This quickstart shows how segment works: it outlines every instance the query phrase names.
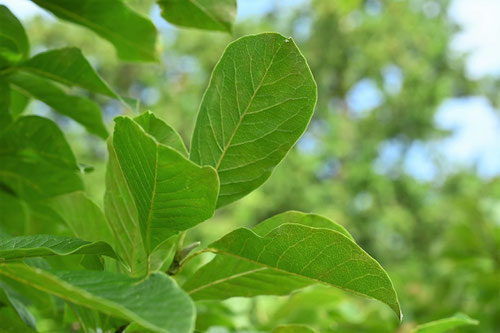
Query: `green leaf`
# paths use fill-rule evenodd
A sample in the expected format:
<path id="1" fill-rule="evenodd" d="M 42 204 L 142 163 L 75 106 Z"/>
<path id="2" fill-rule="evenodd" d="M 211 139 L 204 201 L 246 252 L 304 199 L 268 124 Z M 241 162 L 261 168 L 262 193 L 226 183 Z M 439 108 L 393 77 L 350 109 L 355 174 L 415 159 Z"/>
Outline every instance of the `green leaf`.
<path id="1" fill-rule="evenodd" d="M 100 208 L 91 200 L 87 196 L 84 192 L 78 191 L 49 199 L 48 204 L 62 219 L 70 229 L 75 236 L 90 241 L 103 241 L 114 246 L 114 239 L 107 223 L 104 215 Z"/>
<path id="2" fill-rule="evenodd" d="M 104 198 L 104 208 L 106 219 L 115 237 L 115 248 L 117 252 L 124 260 L 130 268 L 132 276 L 142 276 L 146 274 L 146 253 L 143 244 L 140 231 L 137 209 L 117 158 L 116 153 L 112 145 L 112 140 L 108 139 L 108 145 L 109 159 L 106 172 L 106 190 Z"/>
<path id="3" fill-rule="evenodd" d="M 92 254 L 103 255 L 116 258 L 116 255 L 112 248 L 105 242 L 92 242 L 70 237 L 50 235 L 32 235 L 28 236 L 23 236 L 4 238 L 0 238 L 0 260 L 11 260 L 20 259 L 28 257 L 36 257 L 51 256 L 55 255 L 62 256 L 77 254 Z"/>
<path id="4" fill-rule="evenodd" d="M 27 307 L 28 305 L 25 300 L 23 296 L 18 293 L 4 282 L 0 280 L 0 288 L 2 291 L 0 294 L 0 299 L 4 302 L 10 304 L 17 314 L 22 321 L 29 327 L 36 331 L 36 321 L 33 315 Z"/>
<path id="5" fill-rule="evenodd" d="M 169 22 L 179 26 L 191 27 L 199 29 L 231 32 L 237 13 L 237 9 L 236 0 L 157 0 L 162 10 L 162 16 Z"/>
<path id="6" fill-rule="evenodd" d="M 16 118 L 23 113 L 30 101 L 29 97 L 26 96 L 13 89 L 10 89 L 10 113 L 12 117 Z"/>
<path id="7" fill-rule="evenodd" d="M 454 314 L 454 316 L 430 322 L 417 326 L 414 332 L 417 333 L 442 333 L 447 332 L 457 327 L 463 326 L 474 325 L 478 325 L 479 323 L 478 321 L 473 319 L 466 315 L 461 313 Z"/>
<path id="8" fill-rule="evenodd" d="M 22 73 L 17 73 L 8 77 L 12 87 L 26 96 L 40 100 L 55 110 L 55 111 L 71 118 L 83 125 L 89 132 L 104 138 L 108 137 L 108 133 L 103 123 L 100 107 L 94 102 L 83 97 L 68 95 L 61 89 L 49 81 L 42 78 Z"/>
<path id="9" fill-rule="evenodd" d="M 16 197 L 4 191 L 0 190 L 0 224 L 2 231 L 4 231 L 8 234 L 15 235 L 19 235 L 25 233 L 25 229 L 28 218 L 28 214 L 27 208 L 23 202 Z"/>
<path id="10" fill-rule="evenodd" d="M 0 68 L 5 65 L 18 62 L 28 57 L 29 53 L 29 42 L 25 31 L 21 23 L 10 11 L 6 6 L 0 4 Z"/>
<path id="11" fill-rule="evenodd" d="M 164 122 L 158 118 L 151 112 L 147 111 L 138 116 L 134 118 L 134 121 L 140 125 L 144 130 L 147 133 L 155 138 L 159 143 L 170 147 L 176 149 L 180 153 L 187 157 L 188 153 L 186 148 L 180 136 L 174 129 Z"/>
<path id="12" fill-rule="evenodd" d="M 267 180 L 275 167 L 285 156 L 305 130 L 312 116 L 317 96 L 315 83 L 306 61 L 292 39 L 273 33 L 265 33 L 243 37 L 229 45 L 214 70 L 201 104 L 192 140 L 191 159 L 198 164 L 213 166 L 218 172 L 220 180 L 220 191 L 217 206 L 220 207 L 239 199 L 254 190 Z"/>
<path id="13" fill-rule="evenodd" d="M 108 0 L 104 1 L 100 0 L 71 1 L 63 0 L 31 0 L 41 7 L 51 12 L 59 18 L 84 26 L 110 42 L 115 46 L 119 57 L 123 60 L 136 61 L 156 61 L 156 52 L 155 48 L 157 31 L 152 22 L 130 9 L 120 0 Z"/>
<path id="14" fill-rule="evenodd" d="M 16 68 L 62 83 L 68 86 L 78 86 L 87 90 L 109 96 L 117 99 L 118 97 L 96 72 L 78 48 L 69 47 L 59 49 L 51 50 L 37 54 Z"/>
<path id="15" fill-rule="evenodd" d="M 12 117 L 9 112 L 10 98 L 10 88 L 7 82 L 4 78 L 0 76 L 0 132 L 9 124 L 12 122 Z"/>
<path id="16" fill-rule="evenodd" d="M 316 331 L 309 327 L 305 325 L 301 325 L 295 324 L 293 325 L 282 325 L 274 329 L 271 333 L 316 333 Z"/>
<path id="17" fill-rule="evenodd" d="M 0 136 L 0 183 L 10 189 L 18 196 L 26 200 L 37 200 L 83 189 L 81 180 L 77 173 L 78 169 L 75 158 L 64 136 L 55 123 L 45 118 L 34 116 L 20 117 L 6 129 Z"/>
<path id="18" fill-rule="evenodd" d="M 400 318 L 401 314 L 396 293 L 390 279 L 381 266 L 355 243 L 344 235 L 334 230 L 321 228 L 314 228 L 298 224 L 283 224 L 263 236 L 245 228 L 237 229 L 210 245 L 207 250 L 217 254 L 216 258 L 197 273 L 184 287 L 195 299 L 206 298 L 217 298 L 217 293 L 221 293 L 225 298 L 233 292 L 227 289 L 233 284 L 239 287 L 238 295 L 243 296 L 245 292 L 250 295 L 263 294 L 280 294 L 284 291 L 291 291 L 294 286 L 303 287 L 311 283 L 323 283 L 385 302 Z M 225 272 L 217 271 L 225 262 L 229 263 L 225 268 Z M 290 280 L 286 279 L 288 274 L 292 276 Z M 198 298 L 195 293 L 202 293 Z M 251 274 L 260 273 L 256 276 Z M 265 280 L 260 278 L 266 276 Z"/>
<path id="19" fill-rule="evenodd" d="M 155 273 L 145 279 L 131 278 L 121 274 L 107 272 L 87 271 L 47 271 L 30 267 L 22 264 L 0 264 L 0 274 L 59 297 L 67 301 L 80 305 L 114 316 L 137 323 L 146 328 L 155 332 L 172 333 L 191 333 L 194 327 L 195 308 L 190 298 L 178 287 L 173 279 L 162 273 Z"/>
<path id="20" fill-rule="evenodd" d="M 130 192 L 137 208 L 139 224 L 146 253 L 150 254 L 153 249 L 165 240 L 179 232 L 188 229 L 209 218 L 213 215 L 218 191 L 218 179 L 215 170 L 210 167 L 199 167 L 185 158 L 175 150 L 160 144 L 131 119 L 124 117 L 117 117 L 115 121 L 115 129 L 113 137 L 113 144 L 119 164 Z"/>
<path id="21" fill-rule="evenodd" d="M 310 285 L 315 282 L 307 278 L 291 275 L 289 273 L 268 269 L 258 264 L 228 256 L 218 255 L 210 262 L 197 271 L 182 287 L 189 292 L 194 299 L 224 299 L 236 296 L 252 297 L 259 295 L 286 295 L 293 291 Z M 325 217 L 314 214 L 310 214 L 294 211 L 289 211 L 272 217 L 260 223 L 251 230 L 263 238 L 274 229 L 286 223 L 293 223 L 312 227 L 329 229 L 340 233 L 352 240 L 352 236 L 341 225 L 337 224 Z"/>

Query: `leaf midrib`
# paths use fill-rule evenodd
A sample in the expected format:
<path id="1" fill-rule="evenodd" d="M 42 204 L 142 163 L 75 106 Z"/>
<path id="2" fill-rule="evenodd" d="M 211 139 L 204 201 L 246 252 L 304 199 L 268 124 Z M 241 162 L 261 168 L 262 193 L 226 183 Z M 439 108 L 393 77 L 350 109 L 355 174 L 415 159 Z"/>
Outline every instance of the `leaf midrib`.
<path id="1" fill-rule="evenodd" d="M 254 91 L 248 104 L 243 113 L 240 117 L 240 119 L 233 132 L 228 142 L 225 146 L 215 168 L 217 172 L 224 158 L 226 153 L 231 145 L 232 141 L 234 138 L 247 113 L 264 81 L 267 75 L 269 70 L 272 66 L 275 58 L 285 43 L 283 40 L 282 43 L 278 48 L 272 58 L 269 65 L 266 70 L 262 78 Z M 236 89 L 236 96 L 238 96 L 238 92 Z M 236 79 L 235 81 L 235 87 L 236 85 Z M 217 138 L 214 139 L 217 141 Z"/>
<path id="2" fill-rule="evenodd" d="M 229 30 L 224 23 L 224 22 L 219 19 L 211 14 L 209 11 L 196 0 L 187 0 L 190 2 L 196 7 L 198 7 L 204 14 L 210 18 L 215 22 L 222 26 L 224 29 Z"/>

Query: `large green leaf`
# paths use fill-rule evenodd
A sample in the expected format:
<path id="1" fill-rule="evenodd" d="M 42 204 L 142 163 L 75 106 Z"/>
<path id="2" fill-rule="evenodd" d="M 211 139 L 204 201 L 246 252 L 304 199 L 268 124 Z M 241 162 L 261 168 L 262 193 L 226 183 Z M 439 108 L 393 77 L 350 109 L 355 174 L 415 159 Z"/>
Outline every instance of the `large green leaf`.
<path id="1" fill-rule="evenodd" d="M 213 215 L 218 191 L 218 179 L 215 170 L 210 167 L 200 167 L 185 158 L 176 150 L 160 144 L 131 119 L 124 117 L 117 117 L 115 121 L 115 129 L 113 137 L 113 145 L 119 166 L 135 203 L 141 234 L 146 252 L 150 254 L 153 249 L 168 238 L 209 218 Z"/>
<path id="2" fill-rule="evenodd" d="M 220 291 L 225 298 L 231 293 L 226 282 L 230 281 L 243 291 L 237 291 L 242 297 L 246 291 L 251 295 L 256 294 L 255 287 L 268 294 L 280 294 L 281 291 L 292 290 L 288 285 L 307 286 L 307 279 L 311 283 L 323 283 L 385 302 L 400 317 L 401 313 L 396 293 L 390 279 L 381 266 L 355 243 L 344 235 L 334 230 L 322 228 L 314 228 L 299 224 L 283 224 L 263 236 L 245 228 L 237 229 L 210 245 L 207 250 L 217 254 L 215 265 L 209 268 L 210 263 L 199 271 L 204 274 L 198 274 L 183 287 L 196 298 L 195 293 L 203 292 L 202 298 L 216 298 L 214 294 Z M 213 268 L 222 267 L 223 259 L 217 259 L 219 256 L 223 258 L 227 257 L 229 265 L 224 269 L 232 274 L 218 272 Z M 254 276 L 247 274 L 259 272 L 261 276 L 268 274 L 267 278 L 260 281 Z M 286 273 L 293 276 L 289 282 L 286 277 Z M 235 259 L 245 263 L 238 263 Z M 213 288 L 218 286 L 219 290 Z"/>
<path id="3" fill-rule="evenodd" d="M 414 333 L 444 333 L 449 331 L 457 327 L 463 326 L 474 325 L 478 325 L 479 323 L 477 320 L 473 319 L 466 315 L 461 313 L 458 313 L 451 317 L 438 320 L 426 323 L 418 326 L 414 331 Z"/>
<path id="4" fill-rule="evenodd" d="M 121 274 L 107 272 L 85 271 L 48 271 L 27 266 L 23 264 L 0 264 L 0 274 L 59 297 L 72 303 L 80 305 L 114 316 L 138 323 L 142 326 L 155 332 L 174 333 L 189 333 L 193 331 L 195 311 L 193 302 L 176 284 L 174 280 L 162 273 L 155 273 L 144 279 L 127 277 Z"/>
<path id="5" fill-rule="evenodd" d="M 268 179 L 276 165 L 280 162 L 306 129 L 312 115 L 316 101 L 316 85 L 306 61 L 292 40 L 275 33 L 266 33 L 243 37 L 229 45 L 214 70 L 208 87 L 203 98 L 192 139 L 191 159 L 198 164 L 213 166 L 218 172 L 220 180 L 220 191 L 217 206 L 219 207 L 232 202 L 244 196 L 262 184 Z"/>
<path id="6" fill-rule="evenodd" d="M 162 16 L 168 21 L 176 25 L 208 30 L 225 31 L 230 32 L 236 17 L 237 9 L 236 0 L 158 0 L 158 3 L 162 9 Z"/>
<path id="7" fill-rule="evenodd" d="M 105 255 L 116 259 L 116 255 L 112 248 L 105 242 L 92 242 L 86 241 L 76 238 L 62 236 L 48 235 L 31 235 L 29 236 L 23 236 L 4 238 L 0 238 L 0 260 L 9 260 L 20 259 L 28 257 L 39 257 L 56 255 L 61 256 L 77 254 L 86 254 Z"/>
<path id="8" fill-rule="evenodd" d="M 167 124 L 158 118 L 151 112 L 147 111 L 138 116 L 134 118 L 134 121 L 140 125 L 144 130 L 147 133 L 155 138 L 159 143 L 170 147 L 175 149 L 186 157 L 188 154 L 187 150 L 181 138 L 177 132 L 171 127 Z"/>
<path id="9" fill-rule="evenodd" d="M 87 27 L 114 45 L 120 58 L 124 60 L 137 61 L 152 61 L 156 60 L 156 52 L 155 48 L 157 31 L 152 22 L 130 9 L 120 0 L 108 0 L 104 1 L 100 0 L 71 1 L 63 0 L 31 0 L 41 7 L 51 12 L 58 17 L 65 20 Z"/>
<path id="10" fill-rule="evenodd" d="M 89 132 L 104 138 L 108 137 L 108 133 L 103 123 L 100 107 L 94 102 L 83 97 L 68 95 L 61 89 L 49 81 L 39 77 L 22 73 L 16 73 L 8 77 L 12 87 L 28 97 L 35 98 L 43 102 L 55 110 L 55 111 L 71 118 L 83 125 Z"/>
<path id="11" fill-rule="evenodd" d="M 78 48 L 69 47 L 60 49 L 50 50 L 36 55 L 20 65 L 16 68 L 53 80 L 57 81 L 69 86 L 78 86 L 94 92 L 117 98 L 117 96 L 105 82 L 101 78 L 96 72 Z"/>
<path id="12" fill-rule="evenodd" d="M 311 285 L 314 281 L 284 272 L 271 269 L 255 263 L 230 256 L 218 255 L 210 262 L 197 271 L 182 287 L 189 292 L 194 299 L 224 299 L 236 296 L 250 297 L 260 295 L 285 295 L 295 290 Z M 293 223 L 318 228 L 325 228 L 339 232 L 352 240 L 352 236 L 340 225 L 322 216 L 294 211 L 289 211 L 270 218 L 260 223 L 252 229 L 257 235 L 263 237 L 276 228 L 285 223 Z"/>
<path id="13" fill-rule="evenodd" d="M 20 197 L 27 200 L 37 200 L 83 189 L 82 183 L 78 173 L 78 167 L 74 156 L 62 133 L 55 123 L 45 118 L 34 116 L 20 117 L 0 135 L 0 183 L 7 187 Z"/>
<path id="14" fill-rule="evenodd" d="M 0 4 L 0 68 L 8 64 L 17 62 L 28 57 L 29 53 L 29 42 L 25 31 L 21 23 L 10 11 L 6 6 Z"/>
<path id="15" fill-rule="evenodd" d="M 19 115 L 23 113 L 30 101 L 29 97 L 26 96 L 13 89 L 10 89 L 10 113 L 13 118 L 17 118 Z"/>

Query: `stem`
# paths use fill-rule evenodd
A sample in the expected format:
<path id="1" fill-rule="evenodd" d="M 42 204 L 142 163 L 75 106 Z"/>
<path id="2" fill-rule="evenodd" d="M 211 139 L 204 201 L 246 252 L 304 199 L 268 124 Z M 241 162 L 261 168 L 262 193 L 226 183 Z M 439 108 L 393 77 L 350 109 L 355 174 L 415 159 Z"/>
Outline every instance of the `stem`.
<path id="1" fill-rule="evenodd" d="M 188 256 L 182 261 L 178 265 L 176 273 L 177 273 L 181 272 L 184 267 L 190 260 L 199 255 L 203 253 L 209 252 L 213 252 L 213 250 L 209 248 L 205 248 L 195 252 Z"/>

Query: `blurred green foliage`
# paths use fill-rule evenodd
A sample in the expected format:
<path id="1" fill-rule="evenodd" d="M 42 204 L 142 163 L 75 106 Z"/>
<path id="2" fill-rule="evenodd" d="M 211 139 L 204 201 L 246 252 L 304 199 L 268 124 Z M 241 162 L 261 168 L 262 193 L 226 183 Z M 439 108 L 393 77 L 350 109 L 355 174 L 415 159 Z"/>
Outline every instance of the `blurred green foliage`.
<path id="1" fill-rule="evenodd" d="M 500 322 L 500 178 L 482 179 L 474 169 L 455 169 L 438 156 L 434 162 L 437 172 L 432 181 L 422 181 L 406 171 L 405 160 L 412 145 L 442 138 L 450 134 L 438 128 L 434 120 L 439 105 L 448 98 L 485 94 L 495 101 L 499 99 L 493 88 L 499 83 L 471 81 L 465 75 L 463 56 L 449 53 L 449 42 L 458 28 L 447 14 L 448 1 L 347 0 L 343 1 L 314 0 L 290 9 L 280 6 L 262 16 L 247 19 L 236 24 L 233 35 L 178 29 L 160 24 L 161 64 L 128 64 L 118 60 L 111 46 L 79 27 L 39 16 L 25 22 L 33 53 L 47 49 L 68 46 L 80 47 L 99 72 L 117 93 L 137 100 L 140 110 L 149 109 L 179 131 L 185 142 L 190 138 L 199 103 L 211 71 L 228 42 L 241 35 L 266 31 L 274 31 L 293 36 L 309 63 L 318 84 L 319 96 L 315 115 L 306 135 L 263 187 L 242 200 L 223 209 L 210 221 L 188 233 L 189 240 L 206 244 L 239 226 L 251 226 L 277 213 L 291 209 L 324 214 L 348 228 L 361 246 L 384 266 L 398 291 L 405 318 L 401 326 L 391 318 L 390 310 L 374 302 L 348 295 L 339 290 L 320 287 L 311 287 L 287 297 L 259 297 L 252 299 L 232 299 L 222 302 L 199 302 L 198 328 L 207 329 L 212 326 L 222 326 L 235 331 L 268 331 L 280 324 L 307 324 L 321 332 L 409 332 L 418 324 L 463 312 L 480 321 L 479 327 L 461 328 L 456 332 L 499 332 Z M 30 107 L 31 111 L 51 115 L 63 128 L 80 162 L 93 166 L 95 171 L 84 176 L 88 193 L 98 202 L 102 202 L 106 154 L 105 143 L 87 134 L 77 125 L 35 102 Z M 359 110 L 350 100 L 351 89 L 361 83 L 376 87 L 380 102 L 370 111 Z M 100 103 L 109 126 L 113 117 L 127 111 L 117 102 L 101 96 L 91 96 Z M 395 161 L 381 160 L 381 149 L 388 143 L 399 147 Z M 129 1 L 130 5 L 145 14 L 150 13 L 152 1 Z M 193 272 L 197 260 L 193 260 L 183 272 Z M 395 82 L 387 82 L 390 71 L 400 78 Z M 160 16 L 158 8 L 151 13 L 157 24 Z M 436 11 L 423 10 L 430 2 Z M 209 332 L 227 332 L 213 328 Z"/>

